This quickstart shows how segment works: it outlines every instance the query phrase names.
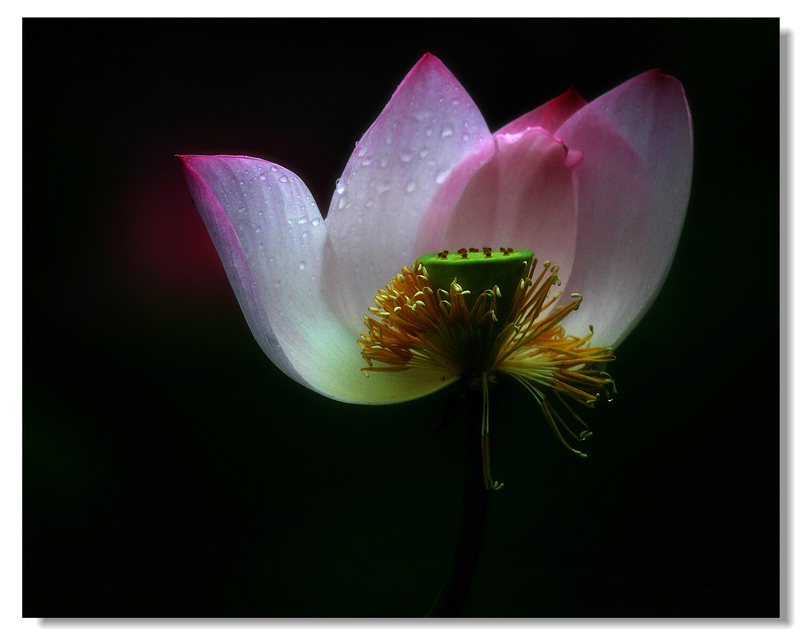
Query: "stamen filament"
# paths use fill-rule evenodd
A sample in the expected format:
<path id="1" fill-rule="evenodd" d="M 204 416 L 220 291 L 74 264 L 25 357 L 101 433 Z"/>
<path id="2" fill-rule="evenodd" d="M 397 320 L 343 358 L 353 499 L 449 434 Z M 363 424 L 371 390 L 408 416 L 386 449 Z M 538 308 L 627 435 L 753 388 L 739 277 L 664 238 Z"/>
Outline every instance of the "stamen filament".
<path id="1" fill-rule="evenodd" d="M 367 364 L 361 372 L 398 372 L 406 370 L 427 370 L 438 381 L 440 375 L 461 376 L 468 388 L 480 389 L 482 398 L 481 451 L 484 483 L 487 489 L 503 488 L 491 475 L 489 425 L 490 403 L 490 384 L 496 383 L 498 373 L 506 374 L 521 385 L 535 400 L 561 443 L 576 454 L 586 456 L 569 445 L 564 436 L 579 442 L 592 434 L 570 405 L 569 400 L 591 409 L 602 393 L 616 392 L 613 380 L 603 369 L 614 357 L 610 348 L 590 346 L 594 331 L 582 336 L 566 335 L 562 323 L 581 306 L 583 296 L 574 293 L 566 304 L 558 305 L 561 293 L 550 294 L 553 287 L 560 285 L 559 266 L 546 260 L 536 274 L 537 259 L 529 252 L 524 260 L 525 276 L 516 283 L 513 276 L 503 281 L 507 291 L 516 286 L 510 299 L 503 302 L 498 313 L 501 290 L 494 282 L 486 282 L 490 287 L 475 286 L 468 273 L 460 275 L 464 283 L 440 269 L 438 279 L 449 278 L 448 287 L 433 287 L 425 268 L 418 262 L 412 267 L 404 267 L 385 288 L 375 294 L 375 304 L 364 317 L 367 330 L 358 341 Z M 585 429 L 576 433 L 565 420 L 570 418 Z M 557 400 L 570 416 L 560 414 L 553 405 Z"/>

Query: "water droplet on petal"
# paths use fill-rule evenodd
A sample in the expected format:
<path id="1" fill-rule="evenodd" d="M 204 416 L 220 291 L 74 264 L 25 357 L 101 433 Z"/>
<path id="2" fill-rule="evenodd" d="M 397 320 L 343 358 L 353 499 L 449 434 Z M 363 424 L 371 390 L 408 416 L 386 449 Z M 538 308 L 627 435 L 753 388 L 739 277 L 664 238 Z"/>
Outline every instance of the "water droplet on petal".
<path id="1" fill-rule="evenodd" d="M 454 98 L 451 100 L 451 104 L 454 106 L 456 106 L 460 104 L 460 100 L 458 98 Z"/>
<path id="2" fill-rule="evenodd" d="M 442 128 L 441 135 L 442 139 L 453 135 L 454 134 L 454 130 L 452 125 L 448 123 L 445 123 Z"/>
<path id="3" fill-rule="evenodd" d="M 366 157 L 368 158 L 364 158 L 362 162 L 362 166 L 369 166 L 372 162 L 372 158 Z"/>
<path id="4" fill-rule="evenodd" d="M 289 182 L 286 176 L 283 175 L 279 177 L 279 181 L 283 183 Z"/>
<path id="5" fill-rule="evenodd" d="M 342 197 L 340 197 L 338 204 L 338 208 L 340 209 L 344 208 L 345 204 L 345 199 Z"/>
<path id="6" fill-rule="evenodd" d="M 410 180 L 407 184 L 406 186 L 406 190 L 409 194 L 410 193 L 414 191 L 416 186 L 416 182 L 414 180 Z"/>
<path id="7" fill-rule="evenodd" d="M 307 217 L 302 217 L 296 221 L 299 224 L 303 224 L 307 223 L 308 220 Z"/>
<path id="8" fill-rule="evenodd" d="M 266 181 L 267 179 L 267 178 L 266 174 L 261 173 L 259 177 L 262 181 Z"/>
<path id="9" fill-rule="evenodd" d="M 419 154 L 421 158 L 425 158 L 430 152 L 431 151 L 427 148 L 422 148 L 424 149 L 421 149 Z"/>
<path id="10" fill-rule="evenodd" d="M 276 166 L 272 165 L 271 164 L 270 169 L 273 172 L 277 172 L 278 170 L 278 168 Z"/>
<path id="11" fill-rule="evenodd" d="M 451 170 L 447 169 L 441 169 L 437 174 L 435 180 L 437 184 L 441 184 L 448 176 Z"/>
<path id="12" fill-rule="evenodd" d="M 320 222 L 321 221 L 317 218 L 313 218 L 315 219 L 312 219 L 311 224 L 314 226 L 318 226 Z"/>
<path id="13" fill-rule="evenodd" d="M 410 161 L 412 158 L 412 152 L 407 150 L 403 150 L 399 153 L 401 161 L 406 163 Z"/>

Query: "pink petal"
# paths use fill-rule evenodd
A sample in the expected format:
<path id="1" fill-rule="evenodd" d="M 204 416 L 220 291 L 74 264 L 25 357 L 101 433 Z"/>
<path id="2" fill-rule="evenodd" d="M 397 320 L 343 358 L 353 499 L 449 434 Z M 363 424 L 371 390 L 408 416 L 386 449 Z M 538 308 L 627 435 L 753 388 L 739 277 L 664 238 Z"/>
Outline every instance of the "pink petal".
<path id="1" fill-rule="evenodd" d="M 496 132 L 496 134 L 513 134 L 522 132 L 531 127 L 541 127 L 552 134 L 577 111 L 586 105 L 586 102 L 572 86 L 568 91 L 513 121 Z"/>
<path id="2" fill-rule="evenodd" d="M 580 156 L 569 154 L 566 147 L 541 128 L 535 127 L 518 134 L 495 134 L 497 149 L 492 159 L 477 170 L 461 192 L 451 193 L 447 183 L 440 191 L 443 206 L 455 200 L 455 209 L 447 212 L 449 220 L 427 224 L 421 235 L 422 243 L 431 251 L 446 249 L 453 251 L 463 247 L 509 247 L 532 250 L 542 262 L 547 260 L 560 264 L 567 275 L 572 265 L 577 225 L 572 168 Z M 433 205 L 435 210 L 440 200 L 438 196 Z M 473 165 L 467 165 L 469 170 L 473 171 Z"/>
<path id="3" fill-rule="evenodd" d="M 436 57 L 426 54 L 407 75 L 383 111 L 358 144 L 345 169 L 331 204 L 327 224 L 337 256 L 347 270 L 355 298 L 364 310 L 373 304 L 372 296 L 406 265 L 425 253 L 415 249 L 420 224 L 435 193 L 454 167 L 474 152 L 490 154 L 493 147 L 491 136 L 477 107 L 461 85 Z"/>
<path id="4" fill-rule="evenodd" d="M 226 156 L 181 156 L 181 160 L 193 199 L 205 222 L 251 330 L 265 353 L 283 372 L 303 385 L 332 398 L 355 403 L 388 403 L 417 398 L 447 385 L 452 379 L 417 371 L 377 374 L 368 379 L 360 370 L 366 366 L 356 340 L 363 325 L 363 314 L 355 310 L 338 264 L 330 246 L 325 225 L 310 193 L 300 178 L 280 166 L 255 158 Z"/>
<path id="5" fill-rule="evenodd" d="M 692 168 L 692 141 L 691 120 L 681 83 L 656 71 L 650 71 L 623 84 L 578 111 L 556 133 L 570 148 L 579 150 L 585 158 L 576 169 L 578 188 L 578 231 L 574 267 L 563 294 L 580 293 L 585 297 L 582 308 L 567 320 L 571 333 L 582 336 L 593 323 L 596 334 L 593 343 L 617 347 L 636 324 L 654 300 L 668 272 L 682 227 L 689 196 Z"/>

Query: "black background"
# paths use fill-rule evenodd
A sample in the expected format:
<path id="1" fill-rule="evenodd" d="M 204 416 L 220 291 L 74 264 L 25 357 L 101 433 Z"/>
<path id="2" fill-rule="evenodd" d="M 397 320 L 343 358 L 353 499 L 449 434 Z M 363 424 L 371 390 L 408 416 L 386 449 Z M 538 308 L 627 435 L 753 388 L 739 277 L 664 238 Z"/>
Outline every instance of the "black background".
<path id="1" fill-rule="evenodd" d="M 471 616 L 777 616 L 779 599 L 779 365 L 778 20 L 726 20 L 27 20 L 23 21 L 24 175 L 24 605 L 25 616 L 415 616 L 424 614 L 445 574 L 456 531 L 466 437 L 460 425 L 435 433 L 447 394 L 395 406 L 363 407 L 336 403 L 306 390 L 275 369 L 254 343 L 173 157 L 178 153 L 242 153 L 274 160 L 301 175 L 324 210 L 351 151 L 409 69 L 427 50 L 441 58 L 479 105 L 493 130 L 574 85 L 587 100 L 655 66 L 683 81 L 693 115 L 696 153 L 693 189 L 684 231 L 671 273 L 650 314 L 620 348 L 613 369 L 620 395 L 607 407 L 585 415 L 595 434 L 578 460 L 560 446 L 528 397 L 509 390 L 501 399 L 493 450 L 494 473 L 507 487 L 491 497 L 482 555 L 464 613 Z"/>

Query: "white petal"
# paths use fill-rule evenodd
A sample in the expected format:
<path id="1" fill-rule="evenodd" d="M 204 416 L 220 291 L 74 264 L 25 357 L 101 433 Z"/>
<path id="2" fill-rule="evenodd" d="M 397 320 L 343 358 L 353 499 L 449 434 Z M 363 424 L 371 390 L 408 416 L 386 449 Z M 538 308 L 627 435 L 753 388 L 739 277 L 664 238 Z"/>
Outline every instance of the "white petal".
<path id="1" fill-rule="evenodd" d="M 542 128 L 536 127 L 514 134 L 495 134 L 497 149 L 491 159 L 476 170 L 460 195 L 446 225 L 438 227 L 433 223 L 426 224 L 421 236 L 432 251 L 443 249 L 455 251 L 460 248 L 509 247 L 532 250 L 541 262 L 548 261 L 559 264 L 563 271 L 562 280 L 566 281 L 573 260 L 576 230 L 576 211 L 572 171 L 580 156 L 568 153 L 567 148 Z M 449 195 L 449 181 L 440 190 L 440 194 Z"/>
<path id="2" fill-rule="evenodd" d="M 331 398 L 358 403 L 388 403 L 417 398 L 447 385 L 454 379 L 419 371 L 373 374 L 368 378 L 360 370 L 366 366 L 357 343 L 359 324 L 363 327 L 362 316 L 352 311 L 352 301 L 327 237 L 325 225 L 310 193 L 300 178 L 280 166 L 254 158 L 223 156 L 183 156 L 182 160 L 193 198 L 206 224 L 252 332 L 263 350 L 278 367 L 295 380 Z"/>
<path id="3" fill-rule="evenodd" d="M 680 234 L 688 201 L 692 170 L 692 142 L 691 119 L 680 82 L 653 70 L 629 81 L 580 109 L 555 134 L 583 154 L 583 161 L 576 168 L 578 187 L 578 230 L 574 268 L 564 291 L 565 297 L 576 291 L 585 297 L 581 308 L 566 321 L 568 333 L 584 335 L 591 323 L 595 329 L 594 344 L 617 347 L 643 316 L 654 300 L 668 272 Z"/>
<path id="4" fill-rule="evenodd" d="M 491 153 L 493 145 L 489 131 L 477 107 L 460 84 L 438 59 L 428 54 L 422 58 L 403 81 L 384 110 L 357 145 L 345 169 L 332 201 L 327 220 L 328 229 L 338 257 L 348 272 L 355 298 L 364 309 L 373 305 L 372 296 L 406 265 L 411 264 L 422 252 L 415 249 L 420 224 L 437 190 L 457 164 L 475 151 Z"/>

